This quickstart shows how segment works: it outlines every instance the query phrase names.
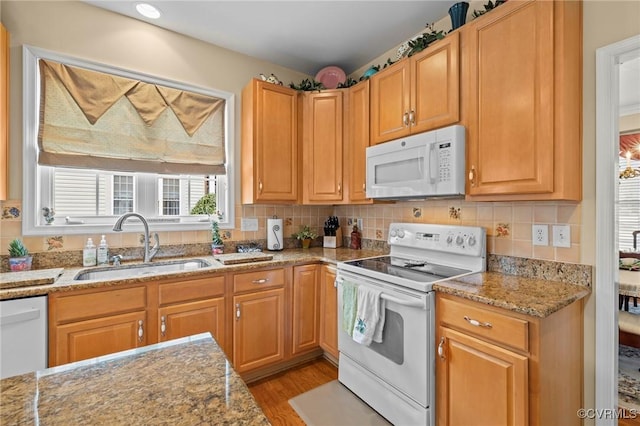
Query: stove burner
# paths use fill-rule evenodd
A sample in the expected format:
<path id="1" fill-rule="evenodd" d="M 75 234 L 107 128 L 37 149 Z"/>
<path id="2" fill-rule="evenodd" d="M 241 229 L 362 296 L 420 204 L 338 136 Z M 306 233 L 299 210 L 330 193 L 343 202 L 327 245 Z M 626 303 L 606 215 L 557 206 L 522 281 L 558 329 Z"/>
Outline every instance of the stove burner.
<path id="1" fill-rule="evenodd" d="M 464 269 L 435 264 L 424 261 L 408 259 L 391 256 L 378 257 L 347 262 L 345 264 L 393 276 L 396 276 L 418 282 L 423 282 L 427 283 L 457 276 L 471 272 L 471 270 Z"/>

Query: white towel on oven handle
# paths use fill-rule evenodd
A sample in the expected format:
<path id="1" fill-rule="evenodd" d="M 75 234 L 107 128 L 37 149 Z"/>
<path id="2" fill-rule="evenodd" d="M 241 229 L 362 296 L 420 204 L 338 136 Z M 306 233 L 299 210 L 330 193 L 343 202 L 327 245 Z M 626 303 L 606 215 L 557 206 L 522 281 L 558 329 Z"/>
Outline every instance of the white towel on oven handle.
<path id="1" fill-rule="evenodd" d="M 381 297 L 381 291 L 369 288 L 363 285 L 358 286 L 356 318 L 352 337 L 355 342 L 368 346 L 374 341 L 381 344 L 385 318 L 385 310 L 384 301 Z"/>

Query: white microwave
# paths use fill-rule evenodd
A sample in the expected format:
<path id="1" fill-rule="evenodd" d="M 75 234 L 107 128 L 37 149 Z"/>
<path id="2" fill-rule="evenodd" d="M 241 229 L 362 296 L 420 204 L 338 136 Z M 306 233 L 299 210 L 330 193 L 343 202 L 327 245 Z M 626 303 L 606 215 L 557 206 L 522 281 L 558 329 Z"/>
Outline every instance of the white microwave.
<path id="1" fill-rule="evenodd" d="M 366 193 L 368 198 L 393 200 L 408 199 L 420 199 L 432 197 L 451 197 L 465 195 L 465 127 L 458 125 L 418 134 L 366 148 Z"/>

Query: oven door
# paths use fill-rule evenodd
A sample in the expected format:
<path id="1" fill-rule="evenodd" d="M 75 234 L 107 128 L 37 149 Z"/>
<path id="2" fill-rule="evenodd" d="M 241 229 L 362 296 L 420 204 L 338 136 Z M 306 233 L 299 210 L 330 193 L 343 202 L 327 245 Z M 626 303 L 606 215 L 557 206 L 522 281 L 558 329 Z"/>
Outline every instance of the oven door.
<path id="1" fill-rule="evenodd" d="M 425 408 L 433 404 L 434 376 L 434 301 L 433 292 L 426 293 L 413 290 L 386 282 L 339 270 L 337 278 L 338 288 L 338 343 L 341 360 L 344 356 Z M 382 344 L 374 342 L 369 346 L 361 345 L 353 340 L 343 329 L 342 313 L 343 309 L 342 290 L 345 280 L 357 285 L 362 285 L 380 290 L 385 301 L 385 321 Z"/>

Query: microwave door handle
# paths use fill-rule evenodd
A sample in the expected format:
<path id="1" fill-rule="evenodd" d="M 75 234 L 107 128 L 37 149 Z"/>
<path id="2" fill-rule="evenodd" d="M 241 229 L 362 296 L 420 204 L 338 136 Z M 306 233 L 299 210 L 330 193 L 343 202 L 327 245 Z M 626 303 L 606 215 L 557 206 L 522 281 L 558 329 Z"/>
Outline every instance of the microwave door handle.
<path id="1" fill-rule="evenodd" d="M 436 184 L 438 179 L 438 167 L 439 169 L 438 161 L 438 157 L 436 152 L 436 143 L 430 143 L 429 148 L 428 165 L 429 163 L 428 170 L 430 183 Z"/>

